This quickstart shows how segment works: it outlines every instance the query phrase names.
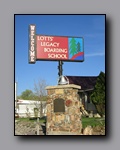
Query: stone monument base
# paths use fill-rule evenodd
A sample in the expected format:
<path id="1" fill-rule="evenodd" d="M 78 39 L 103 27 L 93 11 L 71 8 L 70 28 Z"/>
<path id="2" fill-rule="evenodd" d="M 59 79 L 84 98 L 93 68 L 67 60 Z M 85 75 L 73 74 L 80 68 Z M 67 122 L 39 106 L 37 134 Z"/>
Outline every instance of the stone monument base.
<path id="1" fill-rule="evenodd" d="M 50 132 L 46 135 L 83 135 L 80 133 L 75 132 L 77 133 L 73 132 L 75 133 L 72 132 L 68 132 L 61 131 L 57 132 Z"/>
<path id="2" fill-rule="evenodd" d="M 80 105 L 80 98 L 78 92 L 79 89 L 81 89 L 81 87 L 77 85 L 71 84 L 67 84 L 69 85 L 64 85 L 50 86 L 46 87 L 48 95 L 47 106 L 47 114 L 46 131 L 46 135 L 79 135 L 81 134 L 82 126 L 81 120 Z"/>

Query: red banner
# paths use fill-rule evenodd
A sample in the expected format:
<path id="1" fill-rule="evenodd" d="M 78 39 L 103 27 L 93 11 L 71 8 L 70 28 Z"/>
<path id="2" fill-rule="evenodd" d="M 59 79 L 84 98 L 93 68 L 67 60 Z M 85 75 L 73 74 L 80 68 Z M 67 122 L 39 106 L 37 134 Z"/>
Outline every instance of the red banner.
<path id="1" fill-rule="evenodd" d="M 60 37 L 54 36 L 56 37 L 52 36 L 43 36 L 37 35 L 36 38 L 36 44 L 37 56 L 36 54 L 37 59 L 45 59 L 45 60 L 47 59 L 50 60 L 48 59 L 53 60 L 68 60 L 69 58 L 68 37 Z"/>

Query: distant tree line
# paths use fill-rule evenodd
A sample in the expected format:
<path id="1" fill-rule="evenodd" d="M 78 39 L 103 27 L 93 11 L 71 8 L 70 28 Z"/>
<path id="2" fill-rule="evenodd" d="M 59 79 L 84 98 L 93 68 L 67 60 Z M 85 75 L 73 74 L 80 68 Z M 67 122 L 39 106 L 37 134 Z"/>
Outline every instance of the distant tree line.
<path id="1" fill-rule="evenodd" d="M 27 89 L 20 94 L 22 95 L 17 96 L 17 99 L 34 100 L 39 100 L 43 101 L 46 100 L 47 93 L 46 92 L 45 88 L 47 85 L 46 81 L 44 80 L 38 80 L 36 84 L 36 82 L 34 82 L 34 91 L 33 91 L 29 89 Z"/>
<path id="2" fill-rule="evenodd" d="M 47 85 L 46 81 L 44 80 L 38 80 L 36 84 L 36 82 L 34 82 L 34 92 L 32 91 L 33 90 L 27 89 L 20 94 L 22 95 L 17 96 L 17 99 L 30 100 L 35 100 L 40 102 L 40 103 L 39 105 L 36 101 L 35 104 L 36 105 L 35 112 L 37 109 L 40 114 L 41 117 L 42 115 L 43 105 L 42 101 L 46 101 L 47 99 L 47 94 L 45 89 Z"/>
<path id="3" fill-rule="evenodd" d="M 93 92 L 92 92 L 90 97 L 93 103 L 96 107 L 97 110 L 100 115 L 104 115 L 105 113 L 105 106 L 106 102 L 105 97 L 105 74 L 104 72 L 100 72 L 100 73 L 97 79 L 96 84 L 94 88 Z M 42 101 L 46 101 L 47 99 L 47 94 L 45 88 L 47 85 L 45 80 L 40 80 L 36 82 L 34 82 L 34 91 L 33 91 L 29 89 L 27 89 L 20 94 L 22 95 L 17 96 L 17 99 L 33 100 L 41 101 L 40 102 L 40 106 L 39 106 L 40 108 L 38 109 L 42 110 Z"/>
<path id="4" fill-rule="evenodd" d="M 27 89 L 20 94 L 22 95 L 17 96 L 17 99 L 32 100 L 40 100 L 41 98 L 42 101 L 46 100 L 47 96 L 48 95 L 42 95 L 40 96 L 36 95 L 36 93 L 29 89 Z"/>

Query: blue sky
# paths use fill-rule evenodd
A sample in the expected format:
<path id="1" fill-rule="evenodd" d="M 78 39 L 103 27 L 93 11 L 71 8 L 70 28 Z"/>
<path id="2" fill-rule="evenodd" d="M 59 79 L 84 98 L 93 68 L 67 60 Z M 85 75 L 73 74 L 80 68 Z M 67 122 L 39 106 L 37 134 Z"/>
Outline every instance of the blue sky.
<path id="1" fill-rule="evenodd" d="M 36 26 L 36 34 L 51 35 L 64 36 L 68 36 L 83 37 L 84 39 L 84 58 L 85 58 L 84 62 L 64 62 L 63 67 L 63 75 L 78 76 L 95 76 L 99 75 L 100 71 L 106 72 L 105 71 L 105 15 L 15 15 L 15 80 L 18 84 L 17 85 L 17 95 L 19 95 L 24 91 L 27 89 L 33 90 L 34 92 L 34 82 L 36 82 L 40 79 L 46 80 L 47 84 L 50 85 L 57 85 L 58 75 L 58 62 L 56 61 L 38 61 L 37 60 L 35 64 L 29 64 L 28 61 L 28 48 L 29 44 L 28 28 L 30 24 L 35 24 Z"/>

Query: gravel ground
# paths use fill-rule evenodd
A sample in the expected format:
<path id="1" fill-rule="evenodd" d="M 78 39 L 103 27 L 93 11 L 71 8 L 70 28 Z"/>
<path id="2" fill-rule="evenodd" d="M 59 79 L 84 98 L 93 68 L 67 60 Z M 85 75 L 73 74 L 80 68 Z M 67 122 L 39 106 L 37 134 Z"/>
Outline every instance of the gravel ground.
<path id="1" fill-rule="evenodd" d="M 45 124 L 41 123 L 38 125 L 36 124 L 38 123 L 29 121 L 25 122 L 27 121 L 21 121 L 15 120 L 15 135 L 37 135 L 37 126 L 40 126 L 39 127 L 39 135 L 46 135 L 46 129 Z M 97 126 L 93 128 L 93 134 L 91 135 L 105 135 L 105 127 L 101 127 Z M 57 135 L 56 133 L 55 135 Z"/>
<path id="2" fill-rule="evenodd" d="M 24 121 L 15 121 L 15 135 L 37 135 L 37 126 L 39 126 L 39 135 L 45 135 L 45 130 L 44 130 L 45 128 L 45 124 L 42 124 L 42 123 L 38 125 L 37 124 L 36 122 L 33 122 L 29 121 L 31 122 L 26 121 L 28 122 Z"/>

